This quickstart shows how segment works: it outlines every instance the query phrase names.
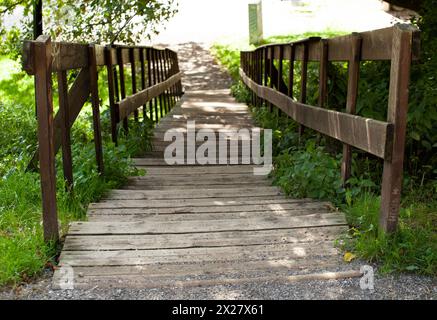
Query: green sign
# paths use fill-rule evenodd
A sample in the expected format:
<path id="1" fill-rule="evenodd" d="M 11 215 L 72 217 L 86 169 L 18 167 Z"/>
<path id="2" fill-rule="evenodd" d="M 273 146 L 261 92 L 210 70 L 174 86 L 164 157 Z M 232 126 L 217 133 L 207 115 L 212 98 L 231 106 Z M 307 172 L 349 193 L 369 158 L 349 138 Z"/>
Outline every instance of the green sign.
<path id="1" fill-rule="evenodd" d="M 262 39 L 263 34 L 262 19 L 262 8 L 261 3 L 260 1 L 255 3 L 251 3 L 248 5 L 249 13 L 249 43 L 252 44 L 258 44 Z"/>

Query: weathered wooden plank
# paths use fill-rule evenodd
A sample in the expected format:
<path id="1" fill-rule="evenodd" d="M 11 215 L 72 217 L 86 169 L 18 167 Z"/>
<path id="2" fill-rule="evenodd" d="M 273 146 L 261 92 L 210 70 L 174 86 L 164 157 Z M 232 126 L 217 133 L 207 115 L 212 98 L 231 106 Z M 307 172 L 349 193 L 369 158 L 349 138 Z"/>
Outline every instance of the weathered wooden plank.
<path id="1" fill-rule="evenodd" d="M 394 27 L 389 27 L 387 28 L 357 33 L 363 40 L 363 50 L 361 54 L 361 60 L 365 61 L 370 60 L 391 60 L 392 56 L 392 46 Z M 329 48 L 328 61 L 348 61 L 354 36 L 352 35 L 346 35 L 327 39 Z M 418 60 L 419 58 L 420 44 L 418 40 L 419 31 L 416 27 L 413 31 L 412 52 L 411 60 Z M 308 61 L 320 61 L 320 52 L 317 41 L 308 44 Z M 303 45 L 295 45 L 295 61 L 303 61 Z M 284 59 L 289 59 L 290 50 L 291 46 L 284 46 Z M 283 44 L 271 44 L 256 48 L 262 50 L 267 47 L 271 46 L 275 47 Z M 279 53 L 276 49 L 274 57 L 276 60 L 279 56 Z M 412 28 L 410 24 L 403 25 Z M 300 44 L 307 39 L 303 39 L 299 44 Z"/>
<path id="2" fill-rule="evenodd" d="M 107 194 L 110 195 L 123 194 L 124 197 L 127 194 L 134 194 L 142 195 L 143 199 L 160 199 L 164 197 L 167 199 L 172 199 L 203 198 L 216 198 L 233 197 L 237 198 L 242 197 L 274 196 L 282 194 L 277 187 L 269 186 L 257 186 L 255 185 L 250 187 L 231 187 L 227 190 L 220 190 L 212 188 L 203 188 L 202 192 L 196 189 L 184 188 L 174 195 L 168 195 L 166 192 L 157 190 L 143 191 L 135 191 L 137 192 L 118 190 L 112 190 Z"/>
<path id="3" fill-rule="evenodd" d="M 390 158 L 391 154 L 391 150 L 388 146 L 392 139 L 393 132 L 392 131 L 393 125 L 388 122 L 384 122 L 362 117 L 316 107 L 297 102 L 285 95 L 270 88 L 258 85 L 246 76 L 242 70 L 240 70 L 240 75 L 243 81 L 259 96 L 275 105 L 296 121 L 304 125 L 331 137 L 375 155 L 381 158 Z"/>
<path id="4" fill-rule="evenodd" d="M 327 213 L 325 214 L 311 214 L 300 217 L 281 217 L 229 219 L 186 221 L 151 222 L 153 221 L 119 222 L 115 223 L 111 222 L 73 222 L 70 226 L 69 235 L 102 234 L 154 234 L 177 233 L 200 232 L 237 231 L 244 231 L 270 229 L 287 229 L 309 227 L 315 227 L 339 225 L 346 225 L 346 221 L 344 215 L 337 213 Z"/>
<path id="5" fill-rule="evenodd" d="M 339 253 L 332 245 L 331 241 L 326 242 L 290 244 L 240 246 L 201 248 L 149 250 L 125 250 L 103 251 L 63 251 L 60 258 L 63 264 L 67 264 L 73 267 L 78 266 L 105 266 L 118 265 L 122 266 L 161 263 L 170 263 L 174 262 L 185 263 L 189 262 L 226 261 L 263 260 L 267 257 L 270 259 L 303 259 L 317 256 L 328 257 Z"/>
<path id="6" fill-rule="evenodd" d="M 121 207 L 111 208 L 96 208 L 93 206 L 87 211 L 91 216 L 104 215 L 163 215 L 167 214 L 171 215 L 184 214 L 226 213 L 239 212 L 252 212 L 254 211 L 267 214 L 271 212 L 278 214 L 282 212 L 299 211 L 307 210 L 312 211 L 316 210 L 321 212 L 327 210 L 332 211 L 333 207 L 329 203 L 316 201 L 309 199 L 289 199 L 289 201 L 281 203 L 268 203 L 268 201 L 260 201 L 258 199 L 252 204 L 227 203 L 226 205 L 211 205 L 205 204 L 196 206 L 190 205 L 175 207 L 152 207 L 147 206 L 135 208 L 125 208 Z"/>
<path id="7" fill-rule="evenodd" d="M 289 210 L 252 211 L 224 212 L 195 214 L 191 213 L 167 214 L 127 214 L 129 213 L 113 215 L 115 214 L 95 214 L 88 213 L 89 217 L 88 221 L 93 222 L 102 222 L 109 221 L 116 222 L 151 221 L 155 222 L 178 221 L 218 220 L 223 219 L 248 219 L 261 217 L 268 219 L 271 217 L 288 217 L 303 216 L 311 214 L 319 214 L 321 215 L 331 213 L 327 208 L 321 209 L 319 204 L 309 204 L 300 210 L 295 209 Z"/>
<path id="8" fill-rule="evenodd" d="M 227 205 L 256 204 L 277 204 L 288 203 L 289 199 L 282 197 L 274 197 L 271 195 L 259 195 L 251 197 L 247 196 L 235 197 L 223 197 L 199 194 L 198 192 L 190 197 L 186 196 L 186 198 L 178 196 L 173 196 L 167 201 L 163 202 L 162 199 L 166 199 L 160 194 L 153 195 L 148 196 L 148 200 L 111 200 L 109 199 L 103 200 L 97 203 L 91 203 L 89 207 L 92 208 L 160 208 L 176 207 L 199 206 L 213 206 L 226 207 Z M 169 192 L 161 190 L 150 190 L 150 193 L 154 192 L 169 193 Z"/>
<path id="9" fill-rule="evenodd" d="M 96 277 L 95 281 L 110 276 L 116 276 L 120 278 L 131 275 L 139 276 L 141 275 L 152 278 L 168 276 L 198 276 L 216 274 L 230 274 L 244 271 L 249 272 L 260 271 L 279 272 L 289 271 L 299 269 L 307 269 L 315 266 L 315 262 L 312 258 L 304 259 L 282 259 L 272 260 L 268 259 L 262 260 L 247 261 L 243 264 L 238 261 L 223 261 L 181 264 L 173 263 L 169 263 L 127 266 L 91 266 L 86 267 L 78 266 L 73 267 L 75 272 L 74 284 L 80 283 L 85 280 L 88 281 L 87 277 Z M 324 268 L 330 267 L 338 265 L 338 259 L 332 256 L 328 256 L 318 260 L 317 266 Z M 55 270 L 54 281 L 61 280 L 61 273 Z"/>
<path id="10" fill-rule="evenodd" d="M 125 235 L 107 236 L 103 235 L 81 236 L 75 236 L 71 235 L 67 237 L 63 249 L 65 251 L 82 251 L 85 249 L 90 251 L 105 250 L 134 250 L 157 249 L 207 247 L 242 246 L 253 245 L 289 243 L 300 243 L 322 241 L 334 241 L 338 235 L 348 230 L 343 226 L 335 226 L 331 227 L 300 229 L 278 230 L 263 230 L 252 232 L 222 232 L 179 234 L 166 234 L 158 237 L 153 235 Z"/>
<path id="11" fill-rule="evenodd" d="M 202 166 L 181 168 L 172 166 L 164 169 L 153 167 L 144 166 L 141 158 L 133 158 L 134 163 L 137 168 L 145 170 L 145 171 L 148 176 L 155 176 L 178 175 L 192 175 L 215 174 L 240 174 L 247 173 L 252 174 L 253 172 L 254 166 L 250 165 L 234 165 L 212 166 L 206 167 Z"/>

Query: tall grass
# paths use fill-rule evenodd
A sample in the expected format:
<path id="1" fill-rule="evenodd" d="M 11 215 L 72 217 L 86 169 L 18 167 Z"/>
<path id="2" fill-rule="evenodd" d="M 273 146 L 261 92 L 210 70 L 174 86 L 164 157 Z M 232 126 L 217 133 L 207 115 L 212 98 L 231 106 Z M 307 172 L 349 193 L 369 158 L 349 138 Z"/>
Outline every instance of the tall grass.
<path id="1" fill-rule="evenodd" d="M 0 210 L 0 285 L 10 284 L 14 285 L 39 273 L 48 264 L 54 264 L 59 248 L 52 243 L 45 243 L 43 239 L 40 182 L 38 173 L 25 170 L 37 147 L 33 86 L 33 79 L 20 70 L 19 63 L 6 57 L 0 57 L 0 128 Z M 106 76 L 103 70 L 99 78 L 99 91 L 102 102 L 102 111 L 103 143 L 105 175 L 99 175 L 96 165 L 93 138 L 91 107 L 87 103 L 72 128 L 72 147 L 74 179 L 74 190 L 72 194 L 66 192 L 63 179 L 61 157 L 59 153 L 56 158 L 57 178 L 57 196 L 58 216 L 62 234 L 66 231 L 70 221 L 86 219 L 86 211 L 88 203 L 99 200 L 107 190 L 118 187 L 126 182 L 127 176 L 142 174 L 131 165 L 130 157 L 141 154 L 150 149 L 150 141 L 152 126 L 147 120 L 137 124 L 130 120 L 130 135 L 125 135 L 122 130 L 117 148 L 111 141 L 109 134 L 110 123 L 107 102 Z M 54 103 L 56 108 L 57 100 L 55 94 Z M 54 87 L 56 93 L 56 81 L 54 81 Z"/>

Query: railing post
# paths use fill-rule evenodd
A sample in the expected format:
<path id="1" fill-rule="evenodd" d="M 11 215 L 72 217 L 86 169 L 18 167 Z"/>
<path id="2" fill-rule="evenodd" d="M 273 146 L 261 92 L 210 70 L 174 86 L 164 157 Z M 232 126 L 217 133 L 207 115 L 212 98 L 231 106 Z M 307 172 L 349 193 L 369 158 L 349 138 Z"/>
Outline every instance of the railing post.
<path id="1" fill-rule="evenodd" d="M 144 48 L 140 48 L 140 60 L 141 78 L 141 86 L 142 90 L 146 89 L 146 78 L 145 73 L 146 75 L 145 65 L 145 61 L 144 50 L 147 50 Z M 143 107 L 143 123 L 147 117 L 147 113 L 146 104 L 144 104 Z"/>
<path id="2" fill-rule="evenodd" d="M 136 77 L 136 70 L 135 55 L 134 48 L 129 48 L 129 57 L 131 65 L 131 78 L 132 90 L 132 94 L 134 94 L 137 92 Z M 138 122 L 139 120 L 139 116 L 137 108 L 134 112 L 134 118 L 135 122 Z"/>
<path id="3" fill-rule="evenodd" d="M 48 241 L 52 240 L 57 241 L 59 237 L 57 213 L 56 188 L 55 162 L 54 141 L 53 111 L 52 92 L 52 51 L 51 40 L 49 36 L 41 35 L 34 43 L 35 85 L 35 91 L 37 107 L 38 129 L 39 157 L 42 200 L 44 239 Z"/>
<path id="4" fill-rule="evenodd" d="M 153 82 L 152 73 L 152 63 L 151 48 L 147 48 L 146 51 L 147 68 L 148 80 L 148 87 L 152 86 Z M 153 118 L 153 100 L 152 98 L 149 102 L 150 119 L 155 122 L 157 121 L 157 114 L 155 114 L 155 121 Z"/>
<path id="5" fill-rule="evenodd" d="M 318 106 L 320 107 L 324 107 L 326 103 L 327 97 L 327 89 L 328 67 L 328 41 L 325 39 L 321 39 L 320 42 L 320 58 L 319 73 L 319 77 Z"/>
<path id="6" fill-rule="evenodd" d="M 391 159 L 384 159 L 384 164 L 381 199 L 380 226 L 381 231 L 390 233 L 396 231 L 399 214 L 402 184 L 403 178 L 403 165 L 407 118 L 408 100 L 408 92 L 410 69 L 412 58 L 413 27 L 406 25 L 396 25 L 393 30 L 392 51 L 389 92 L 387 121 L 393 124 L 394 128 L 393 140 L 390 147 L 391 155 Z"/>
<path id="7" fill-rule="evenodd" d="M 294 78 L 294 69 L 295 49 L 294 51 L 295 48 L 293 44 L 290 44 L 289 63 L 289 70 L 288 77 L 289 75 L 288 88 L 288 96 L 291 98 L 293 98 L 293 94 Z"/>
<path id="8" fill-rule="evenodd" d="M 102 175 L 104 171 L 103 156 L 103 152 L 101 131 L 100 116 L 99 104 L 98 83 L 98 73 L 96 61 L 96 56 L 95 45 L 91 44 L 88 48 L 89 67 L 90 89 L 92 107 L 93 121 L 94 140 L 95 146 L 96 157 L 98 172 Z"/>
<path id="9" fill-rule="evenodd" d="M 57 72 L 58 87 L 59 101 L 59 114 L 61 119 L 60 124 L 60 131 L 62 150 L 62 159 L 64 179 L 66 184 L 66 190 L 69 192 L 73 190 L 73 181 L 72 158 L 71 149 L 70 126 L 70 122 L 69 115 L 70 111 L 68 97 L 68 89 L 67 72 L 65 70 Z"/>
<path id="10" fill-rule="evenodd" d="M 302 43 L 303 47 L 303 57 L 301 65 L 301 82 L 300 91 L 299 102 L 306 104 L 307 89 L 307 79 L 308 57 L 308 42 L 306 41 Z M 304 131 L 304 126 L 300 123 L 298 128 L 299 140 L 299 144 L 301 143 L 301 139 Z"/>
<path id="11" fill-rule="evenodd" d="M 120 88 L 121 100 L 125 99 L 126 97 L 125 81 L 124 72 L 124 64 L 122 51 L 123 49 L 122 47 L 118 47 L 116 48 L 117 52 L 117 60 L 119 68 L 120 80 Z M 123 127 L 127 134 L 128 131 L 128 116 L 127 116 L 123 119 Z"/>
<path id="12" fill-rule="evenodd" d="M 358 87 L 360 67 L 361 53 L 361 48 L 362 40 L 360 34 L 353 34 L 352 49 L 351 56 L 348 63 L 348 86 L 347 93 L 346 112 L 351 114 L 355 113 L 358 94 Z M 350 177 L 351 173 L 351 160 L 352 162 L 351 146 L 343 143 L 343 156 L 341 170 L 341 175 L 344 186 Z"/>
<path id="13" fill-rule="evenodd" d="M 111 130 L 112 140 L 117 146 L 117 124 L 119 120 L 118 117 L 118 110 L 115 104 L 116 94 L 115 89 L 116 91 L 116 85 L 114 77 L 117 74 L 114 70 L 115 66 L 113 65 L 112 54 L 112 49 L 110 45 L 105 48 L 105 61 L 107 70 L 108 84 L 108 89 L 110 109 L 111 121 Z"/>

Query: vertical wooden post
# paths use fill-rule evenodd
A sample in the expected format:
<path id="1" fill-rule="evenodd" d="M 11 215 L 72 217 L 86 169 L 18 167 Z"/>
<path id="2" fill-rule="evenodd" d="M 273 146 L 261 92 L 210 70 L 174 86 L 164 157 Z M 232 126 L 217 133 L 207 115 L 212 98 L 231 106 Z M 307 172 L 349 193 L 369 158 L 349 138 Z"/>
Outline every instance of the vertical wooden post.
<path id="1" fill-rule="evenodd" d="M 156 83 L 160 83 L 161 81 L 161 77 L 160 58 L 160 50 L 156 50 L 155 53 L 156 61 L 155 59 L 156 67 Z M 161 119 L 164 115 L 164 105 L 162 97 L 162 94 L 158 96 L 159 100 L 159 104 L 160 116 Z"/>
<path id="2" fill-rule="evenodd" d="M 287 93 L 283 91 L 286 89 L 282 87 L 281 84 L 283 81 L 283 52 L 284 48 L 283 45 L 280 45 L 279 47 L 279 51 L 278 70 L 277 89 L 278 91 L 282 93 Z M 281 111 L 278 107 L 277 109 L 277 113 L 279 117 L 281 115 Z"/>
<path id="3" fill-rule="evenodd" d="M 327 95 L 327 88 L 328 66 L 328 41 L 325 39 L 321 39 L 320 42 L 320 58 L 319 73 L 319 77 L 318 106 L 320 107 L 324 107 L 326 103 Z"/>
<path id="4" fill-rule="evenodd" d="M 170 68 L 169 72 L 169 76 L 172 76 L 176 73 L 174 72 L 175 68 L 174 61 L 172 57 L 172 53 L 171 51 L 167 51 L 168 58 L 169 64 L 169 68 Z M 176 86 L 174 85 L 172 85 L 170 90 L 172 103 L 172 109 L 176 103 Z"/>
<path id="5" fill-rule="evenodd" d="M 131 74 L 132 94 L 134 94 L 137 92 L 136 77 L 136 67 L 135 56 L 134 52 L 135 48 L 130 48 L 129 51 L 129 56 L 131 64 Z M 134 112 L 134 118 L 135 122 L 138 122 L 139 120 L 139 116 L 137 108 Z"/>
<path id="6" fill-rule="evenodd" d="M 140 56 L 141 82 L 141 88 L 142 90 L 146 89 L 146 77 L 145 62 L 145 58 L 144 54 L 145 48 L 140 48 Z M 144 104 L 143 107 L 143 120 L 144 122 L 147 117 L 147 113 L 146 104 Z"/>
<path id="7" fill-rule="evenodd" d="M 66 184 L 66 190 L 69 192 L 73 190 L 73 178 L 72 159 L 71 148 L 70 127 L 69 112 L 68 89 L 67 72 L 65 70 L 57 72 L 58 87 L 59 97 L 59 112 L 61 120 L 61 125 L 60 130 L 62 150 L 62 158 L 64 179 Z"/>
<path id="8" fill-rule="evenodd" d="M 269 48 L 265 47 L 263 49 L 263 63 L 264 71 L 263 69 L 264 86 L 268 86 L 268 49 Z M 264 104 L 266 108 L 267 106 L 267 101 L 264 100 Z"/>
<path id="9" fill-rule="evenodd" d="M 362 40 L 359 34 L 353 34 L 353 35 L 351 56 L 348 63 L 348 88 L 347 93 L 346 112 L 349 113 L 354 114 L 356 110 L 356 106 L 358 94 L 359 76 L 360 71 L 361 49 Z M 343 156 L 341 170 L 341 174 L 343 185 L 346 185 L 347 181 L 350 177 L 351 173 L 351 163 L 352 159 L 351 146 L 343 143 Z"/>
<path id="10" fill-rule="evenodd" d="M 294 78 L 294 56 L 295 48 L 293 44 L 290 44 L 289 63 L 289 70 L 288 77 L 289 75 L 288 84 L 288 96 L 292 98 L 293 98 L 293 94 Z"/>
<path id="11" fill-rule="evenodd" d="M 178 94 L 180 98 L 183 94 L 183 91 L 182 82 L 180 79 L 177 84 L 178 86 Z M 178 59 L 178 57 L 176 53 L 174 53 L 174 57 L 176 68 L 176 73 L 180 72 L 179 64 Z"/>
<path id="12" fill-rule="evenodd" d="M 41 184 L 42 200 L 44 239 L 48 241 L 52 240 L 57 241 L 59 237 L 57 213 L 56 188 L 55 162 L 54 141 L 53 113 L 51 72 L 52 70 L 52 48 L 50 36 L 40 35 L 34 44 L 35 86 L 35 91 L 37 106 L 38 130 L 39 156 Z"/>
<path id="13" fill-rule="evenodd" d="M 118 110 L 115 104 L 115 99 L 116 95 L 115 90 L 115 84 L 114 73 L 115 75 L 114 69 L 111 52 L 112 50 L 110 46 L 106 46 L 105 49 L 105 61 L 107 70 L 108 84 L 109 102 L 110 106 L 111 126 L 111 130 L 112 140 L 117 146 L 117 124 L 119 120 L 118 117 Z"/>
<path id="14" fill-rule="evenodd" d="M 269 76 L 270 80 L 269 87 L 272 88 L 274 87 L 273 77 L 274 61 L 274 48 L 275 47 L 271 46 L 269 48 L 269 55 L 270 57 L 268 70 L 269 72 Z M 272 112 L 273 110 L 273 104 L 271 103 L 269 103 L 269 111 Z"/>
<path id="15" fill-rule="evenodd" d="M 307 80 L 308 58 L 308 42 L 304 42 L 302 43 L 303 49 L 303 57 L 301 65 L 301 78 L 300 95 L 299 100 L 300 102 L 305 104 L 306 102 L 307 90 Z M 299 124 L 299 130 L 298 128 L 299 138 L 299 143 L 301 142 L 301 138 L 303 134 L 304 130 L 304 126 L 301 124 Z"/>
<path id="16" fill-rule="evenodd" d="M 408 104 L 408 92 L 410 68 L 412 57 L 413 27 L 408 25 L 396 25 L 393 30 L 392 51 L 390 79 L 387 121 L 393 124 L 394 130 L 393 141 L 391 145 L 391 158 L 385 158 L 384 163 L 381 201 L 380 224 L 380 229 L 384 232 L 394 232 L 397 227 L 397 223 L 399 215 L 401 192 L 403 176 L 403 166 Z"/>
<path id="17" fill-rule="evenodd" d="M 119 68 L 120 80 L 120 86 L 121 100 L 122 100 L 126 98 L 125 80 L 124 73 L 124 64 L 122 50 L 124 49 L 120 47 L 117 47 L 117 60 Z M 128 116 L 126 116 L 123 120 L 123 126 L 125 131 L 128 132 Z"/>
<path id="18" fill-rule="evenodd" d="M 89 68 L 90 88 L 92 108 L 93 118 L 93 124 L 94 138 L 96 157 L 98 171 L 101 175 L 104 172 L 103 155 L 100 118 L 99 102 L 98 85 L 98 72 L 97 68 L 96 59 L 95 45 L 91 44 L 88 48 Z"/>
<path id="19" fill-rule="evenodd" d="M 168 78 L 168 70 L 167 57 L 166 50 L 165 48 L 162 52 L 163 68 L 164 72 L 163 73 L 163 80 L 167 80 Z M 169 91 L 168 89 L 164 91 L 164 98 L 166 101 L 166 103 L 168 111 L 172 110 L 171 109 L 171 105 Z"/>
<path id="20" fill-rule="evenodd" d="M 146 51 L 147 66 L 148 80 L 148 87 L 152 86 L 153 85 L 152 70 L 152 61 L 151 48 L 147 48 Z M 150 119 L 155 122 L 157 121 L 157 116 L 155 113 L 155 119 L 153 119 L 153 113 L 154 115 L 153 108 L 153 100 L 155 99 L 151 99 L 149 103 Z"/>

